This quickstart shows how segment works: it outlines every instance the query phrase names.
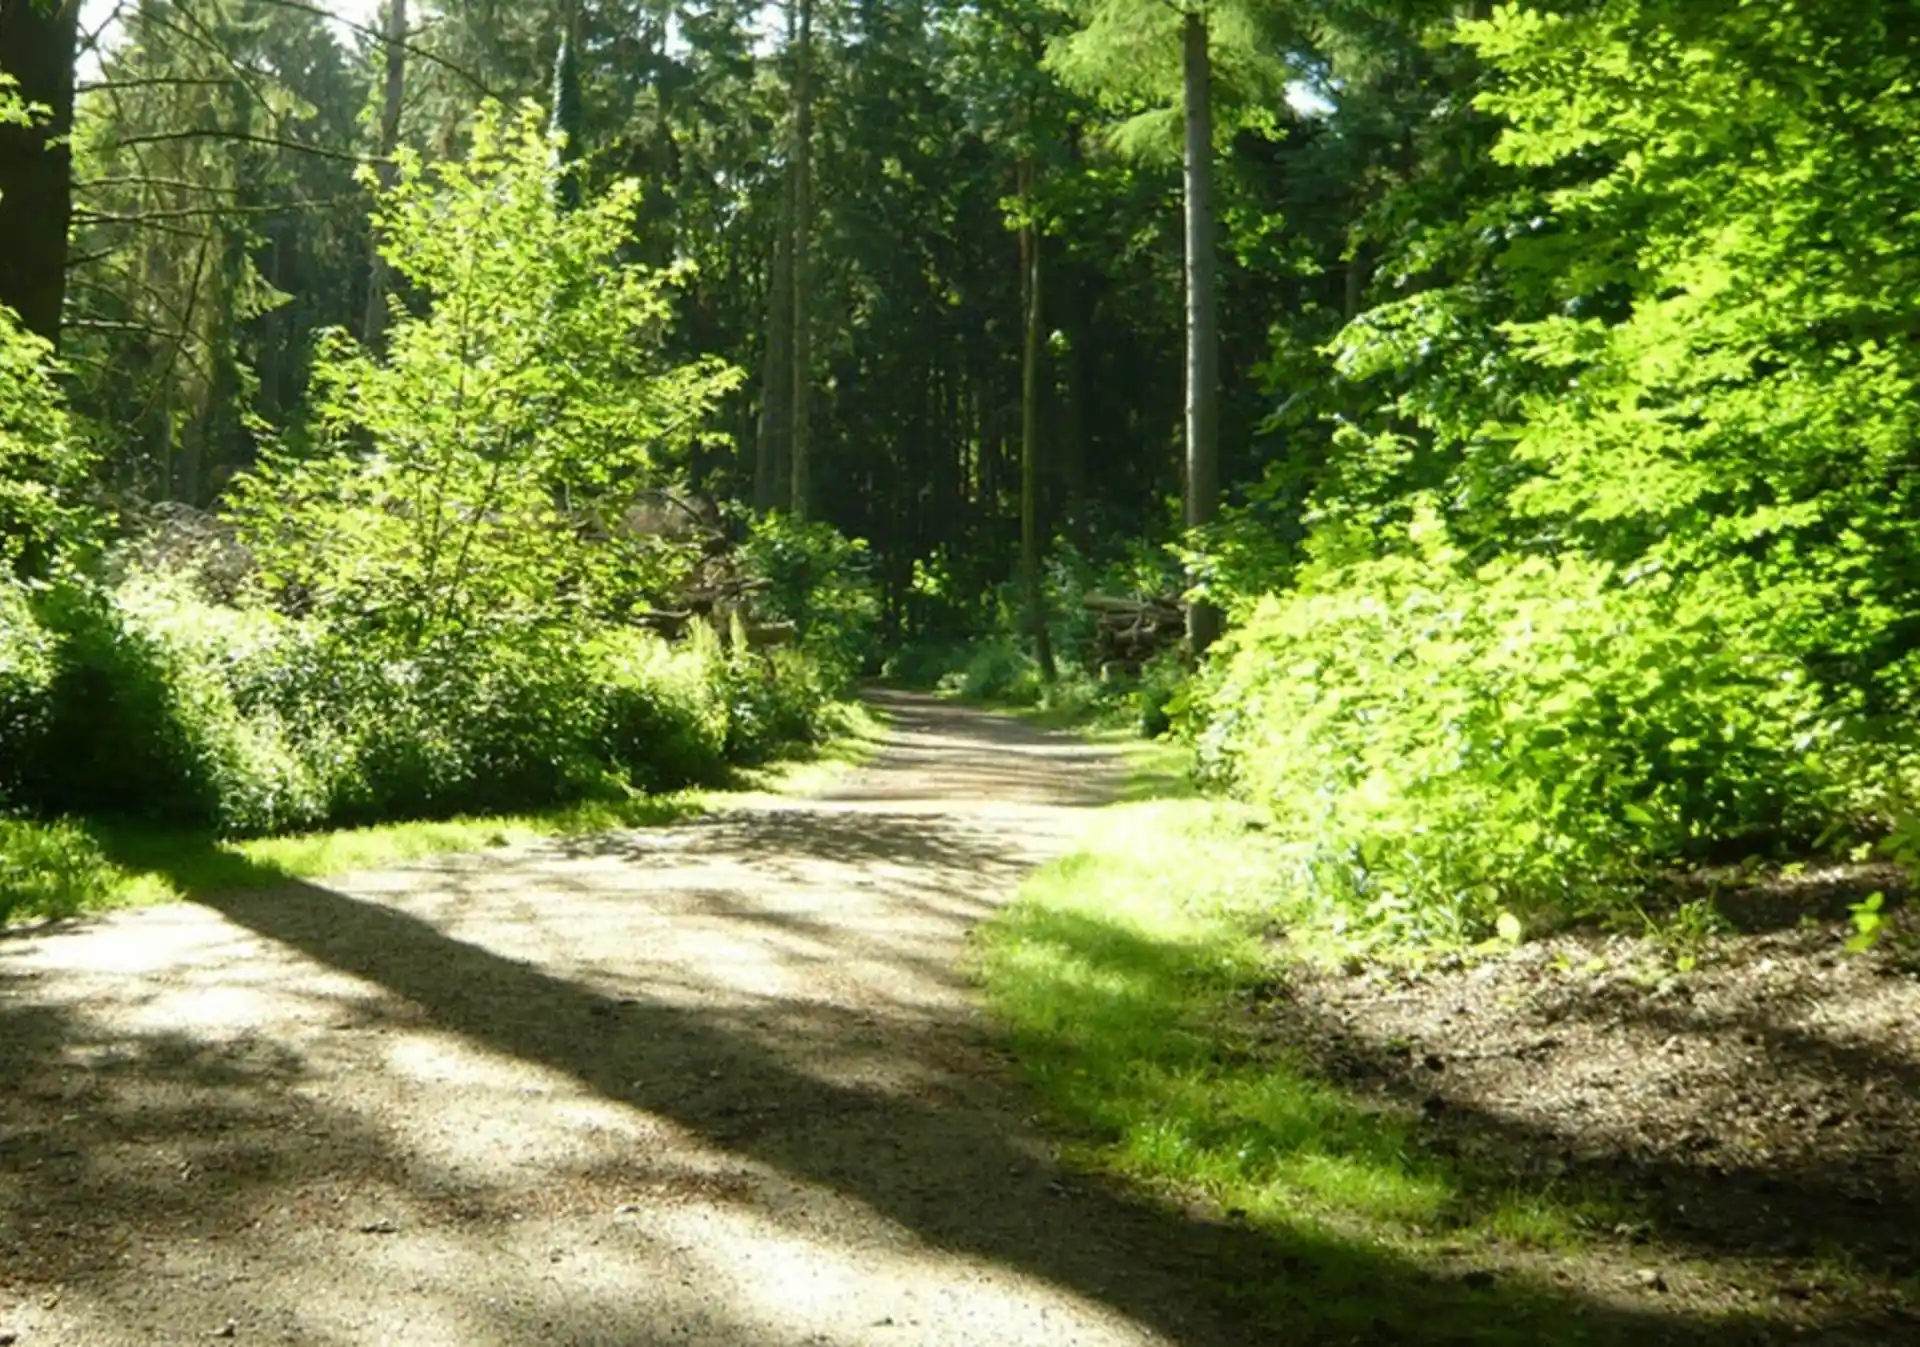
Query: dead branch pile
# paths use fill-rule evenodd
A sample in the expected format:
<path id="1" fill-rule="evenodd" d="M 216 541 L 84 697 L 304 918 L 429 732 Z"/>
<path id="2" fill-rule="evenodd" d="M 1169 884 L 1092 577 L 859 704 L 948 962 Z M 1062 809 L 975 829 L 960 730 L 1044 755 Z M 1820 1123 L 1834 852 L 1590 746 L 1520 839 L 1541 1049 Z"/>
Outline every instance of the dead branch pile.
<path id="1" fill-rule="evenodd" d="M 1156 656 L 1175 648 L 1185 635 L 1185 613 L 1178 600 L 1168 596 L 1112 596 L 1095 593 L 1083 596 L 1083 605 L 1094 618 L 1091 640 L 1093 664 L 1100 668 L 1118 667 L 1134 673 Z"/>
<path id="2" fill-rule="evenodd" d="M 769 582 L 747 569 L 736 538 L 715 503 L 703 498 L 668 490 L 644 492 L 625 512 L 620 522 L 628 537 L 656 539 L 664 545 L 686 548 L 697 553 L 697 560 L 670 594 L 659 596 L 656 608 L 635 614 L 631 620 L 672 640 L 683 639 L 696 618 L 708 622 L 724 640 L 730 639 L 736 616 L 750 646 L 757 648 L 788 644 L 797 634 L 793 623 L 773 620 L 761 611 Z"/>

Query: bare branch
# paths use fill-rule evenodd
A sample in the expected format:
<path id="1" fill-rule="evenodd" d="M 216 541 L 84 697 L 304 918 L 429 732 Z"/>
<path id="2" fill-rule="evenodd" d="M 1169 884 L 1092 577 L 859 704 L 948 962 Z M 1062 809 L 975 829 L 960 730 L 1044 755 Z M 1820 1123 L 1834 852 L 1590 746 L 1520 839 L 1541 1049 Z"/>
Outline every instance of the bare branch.
<path id="1" fill-rule="evenodd" d="M 112 175 L 91 179 L 76 179 L 73 185 L 76 191 L 85 191 L 100 188 L 127 186 L 171 188 L 189 192 L 237 196 L 247 194 L 250 188 L 192 181 L 185 179 L 155 177 L 140 175 Z"/>
<path id="2" fill-rule="evenodd" d="M 245 215 L 270 215 L 305 209 L 326 207 L 360 199 L 357 194 L 321 199 L 298 198 L 263 204 L 170 208 L 124 213 L 94 211 L 77 207 L 73 213 L 76 221 L 94 224 L 121 224 L 144 225 L 154 221 L 169 219 L 218 218 Z"/>
<path id="3" fill-rule="evenodd" d="M 505 96 L 492 88 L 474 73 L 439 54 L 408 41 L 395 44 L 409 54 L 445 68 L 466 82 L 485 97 L 506 102 Z M 341 17 L 322 7 L 299 0 L 260 0 L 263 3 L 316 15 L 347 28 L 384 46 L 392 40 L 380 29 Z"/>
<path id="4" fill-rule="evenodd" d="M 113 78 L 77 83 L 76 94 L 158 87 L 228 87 L 238 82 L 228 77 L 153 76 L 130 78 Z"/>
<path id="5" fill-rule="evenodd" d="M 99 147 L 104 151 L 184 140 L 204 139 L 227 140 L 295 151 L 329 159 L 359 164 L 383 162 L 376 157 L 328 149 L 279 137 L 214 128 L 145 133 L 122 137 Z"/>

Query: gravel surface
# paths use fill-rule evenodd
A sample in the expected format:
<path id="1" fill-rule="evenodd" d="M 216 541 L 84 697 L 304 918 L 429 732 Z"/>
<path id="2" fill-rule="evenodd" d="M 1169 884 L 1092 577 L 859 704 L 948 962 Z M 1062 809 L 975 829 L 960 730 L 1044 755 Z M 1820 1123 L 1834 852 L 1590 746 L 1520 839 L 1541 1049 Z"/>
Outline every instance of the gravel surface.
<path id="1" fill-rule="evenodd" d="M 888 698 L 897 729 L 883 758 L 820 799 L 773 802 L 668 828 L 477 855 L 0 935 L 0 1342 L 98 1346 L 218 1340 L 315 1344 L 1063 1344 L 1226 1343 L 1235 1337 L 1213 1317 L 1208 1228 L 1058 1172 L 973 1011 L 958 964 L 965 934 L 1031 865 L 1060 851 L 1118 780 L 1110 760 L 1078 742 L 922 699 Z"/>
<path id="2" fill-rule="evenodd" d="M 1523 1304 L 1604 1343 L 1920 1343 L 1909 1300 L 1920 1196 L 1915 1098 L 1920 997 L 1904 963 L 1836 959 L 1833 927 L 1741 937 L 1737 958 L 1681 982 L 1625 978 L 1616 950 L 1547 944 L 1503 963 L 1424 977 L 1297 975 L 1244 1008 L 1262 1036 L 1433 1128 L 1430 1145 L 1495 1156 L 1522 1183 L 1590 1170 L 1653 1193 L 1650 1224 L 1568 1257 L 1470 1271 L 1371 1249 L 1357 1285 L 1319 1288 L 1311 1226 L 1292 1247 L 1202 1205 L 1135 1195 L 1058 1167 L 961 973 L 966 935 L 1035 863 L 1062 852 L 1120 782 L 1114 762 L 1081 743 L 927 699 L 887 696 L 896 728 L 881 759 L 820 798 L 755 804 L 679 826 L 494 852 L 0 935 L 0 1347 L 96 1347 L 216 1341 L 471 1347 L 511 1344 L 936 1346 L 1479 1342 Z M 1385 1312 L 1360 1338 L 1319 1327 L 1324 1307 L 1361 1296 Z M 1295 1307 L 1282 1329 L 1244 1323 L 1250 1287 L 1283 1288 Z M 1455 1310 L 1424 1328 L 1416 1307 L 1438 1299 Z M 1684 1257 L 1723 1269 L 1695 1289 Z"/>

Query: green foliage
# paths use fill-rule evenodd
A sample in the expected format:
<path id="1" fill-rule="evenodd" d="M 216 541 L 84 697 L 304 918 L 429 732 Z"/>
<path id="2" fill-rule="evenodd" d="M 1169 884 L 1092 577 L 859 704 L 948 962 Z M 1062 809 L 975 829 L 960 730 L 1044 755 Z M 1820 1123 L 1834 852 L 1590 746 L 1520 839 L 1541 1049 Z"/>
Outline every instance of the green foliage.
<path id="1" fill-rule="evenodd" d="M 783 747 L 814 742 L 832 727 L 829 713 L 836 690 L 832 676 L 802 650 L 778 648 L 764 654 L 751 650 L 737 621 L 724 658 L 718 665 L 729 710 L 727 750 L 731 759 L 750 764 L 764 761 Z"/>
<path id="2" fill-rule="evenodd" d="M 1116 147 L 1133 154 L 1167 157 L 1178 151 L 1177 114 L 1181 90 L 1181 28 L 1187 12 L 1201 12 L 1206 19 L 1221 132 L 1250 128 L 1273 129 L 1272 108 L 1283 101 L 1288 72 L 1283 58 L 1289 17 L 1286 5 L 1269 0 L 1223 0 L 1183 5 L 1147 0 L 1071 0 L 1067 7 L 1078 25 L 1052 44 L 1047 63 L 1069 86 L 1089 92 L 1109 111 L 1125 116 L 1109 133 Z"/>
<path id="3" fill-rule="evenodd" d="M 10 576 L 0 572 L 0 808 L 21 801 L 29 764 L 42 760 L 46 735 L 52 718 L 51 693 L 56 667 L 53 636 L 40 624 L 29 600 L 28 591 Z"/>
<path id="4" fill-rule="evenodd" d="M 571 614 L 610 615 L 641 596 L 659 563 L 650 544 L 625 530 L 623 516 L 634 495 L 698 439 L 714 402 L 737 381 L 737 372 L 712 360 L 676 366 L 661 351 L 679 271 L 658 272 L 621 262 L 621 249 L 640 186 L 627 180 L 574 212 L 558 208 L 552 149 L 531 106 L 513 123 L 492 108 L 481 113 L 467 159 L 425 166 L 403 154 L 400 179 L 378 215 L 388 262 L 428 304 L 418 315 L 396 301 L 384 360 L 337 333 L 324 342 L 315 367 L 316 445 L 274 452 L 234 490 L 236 518 L 260 562 L 262 587 L 283 606 L 316 606 L 333 622 L 412 651 L 488 628 L 566 622 Z"/>
<path id="5" fill-rule="evenodd" d="M 1294 877 L 1355 928 L 1409 938 L 1469 938 L 1489 931 L 1502 911 L 1564 915 L 1589 910 L 1654 864 L 1729 842 L 1813 836 L 1845 811 L 1834 751 L 1841 728 L 1822 693 L 1792 657 L 1772 649 L 1758 633 L 1744 595 L 1577 559 L 1503 558 L 1471 568 L 1429 514 L 1416 523 L 1408 552 L 1308 575 L 1296 591 L 1263 601 L 1246 627 L 1229 638 L 1196 708 L 1196 734 L 1206 765 L 1270 812 L 1291 841 Z"/>
<path id="6" fill-rule="evenodd" d="M 1876 892 L 1849 907 L 1850 923 L 1854 932 L 1847 942 L 1847 948 L 1853 953 L 1863 953 L 1873 948 L 1880 940 L 1887 927 L 1884 893 Z"/>
<path id="7" fill-rule="evenodd" d="M 830 677 L 847 686 L 875 657 L 880 600 L 872 580 L 870 551 L 862 540 L 849 539 L 827 524 L 775 513 L 753 520 L 742 552 L 749 569 L 768 584 L 761 603 L 773 617 L 794 623 L 801 648 L 815 658 Z"/>
<path id="8" fill-rule="evenodd" d="M 599 641 L 597 687 L 603 728 L 606 761 L 634 785 L 651 790 L 715 782 L 726 762 L 734 720 L 717 640 L 710 630 L 697 629 L 691 643 L 675 648 L 649 633 L 629 632 L 609 633 Z"/>
<path id="9" fill-rule="evenodd" d="M 23 796 L 37 807 L 54 811 L 120 813 L 214 826 L 228 832 L 254 832 L 305 826 L 326 816 L 326 781 L 299 750 L 286 724 L 266 706 L 244 707 L 235 693 L 235 671 L 270 655 L 277 641 L 276 620 L 268 614 L 216 608 L 158 581 L 136 581 L 115 592 L 73 583 L 49 592 L 38 607 L 56 643 L 46 733 L 23 769 Z"/>
<path id="10" fill-rule="evenodd" d="M 1040 699 L 1043 687 L 1039 666 L 1014 637 L 985 638 L 974 645 L 962 666 L 940 679 L 940 687 L 970 700 L 998 702 L 1018 706 L 1031 706 Z"/>
<path id="11" fill-rule="evenodd" d="M 520 810 L 719 782 L 731 762 L 761 762 L 792 745 L 817 741 L 832 728 L 833 680 L 802 650 L 755 653 L 704 630 L 677 647 L 646 631 L 601 627 L 492 632 L 487 639 L 443 640 L 377 661 L 322 621 L 207 603 L 175 580 L 136 574 L 115 590 L 67 584 L 29 602 L 16 590 L 0 590 L 0 740 L 10 801 L 46 812 L 131 817 L 238 837 L 337 823 Z"/>
<path id="12" fill-rule="evenodd" d="M 47 824 L 0 816 L 0 926 L 17 917 L 59 918 L 71 916 L 92 905 L 121 880 L 120 872 L 105 856 L 95 839 L 80 826 L 67 822 Z"/>
<path id="13" fill-rule="evenodd" d="M 84 542 L 92 520 L 77 500 L 90 468 L 90 456 L 72 432 L 56 382 L 58 369 L 44 340 L 23 330 L 12 312 L 0 306 L 0 576 L 46 574 L 62 545 Z"/>

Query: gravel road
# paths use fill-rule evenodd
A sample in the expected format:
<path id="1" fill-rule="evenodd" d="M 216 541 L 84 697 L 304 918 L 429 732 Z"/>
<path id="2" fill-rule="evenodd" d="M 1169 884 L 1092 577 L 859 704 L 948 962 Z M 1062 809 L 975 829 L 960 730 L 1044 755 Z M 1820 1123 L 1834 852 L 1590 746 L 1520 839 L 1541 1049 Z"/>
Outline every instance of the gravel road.
<path id="1" fill-rule="evenodd" d="M 962 971 L 965 937 L 1028 867 L 1061 850 L 1117 782 L 1112 762 L 1079 742 L 926 699 L 890 695 L 895 730 L 879 759 L 818 799 L 773 801 L 666 828 L 494 852 L 121 914 L 0 940 L 0 1342 L 97 1346 L 215 1341 L 480 1347 L 496 1344 L 955 1344 L 1215 1347 L 1240 1340 L 1216 1311 L 1239 1232 L 1127 1198 L 1057 1168 L 975 1009 Z"/>

